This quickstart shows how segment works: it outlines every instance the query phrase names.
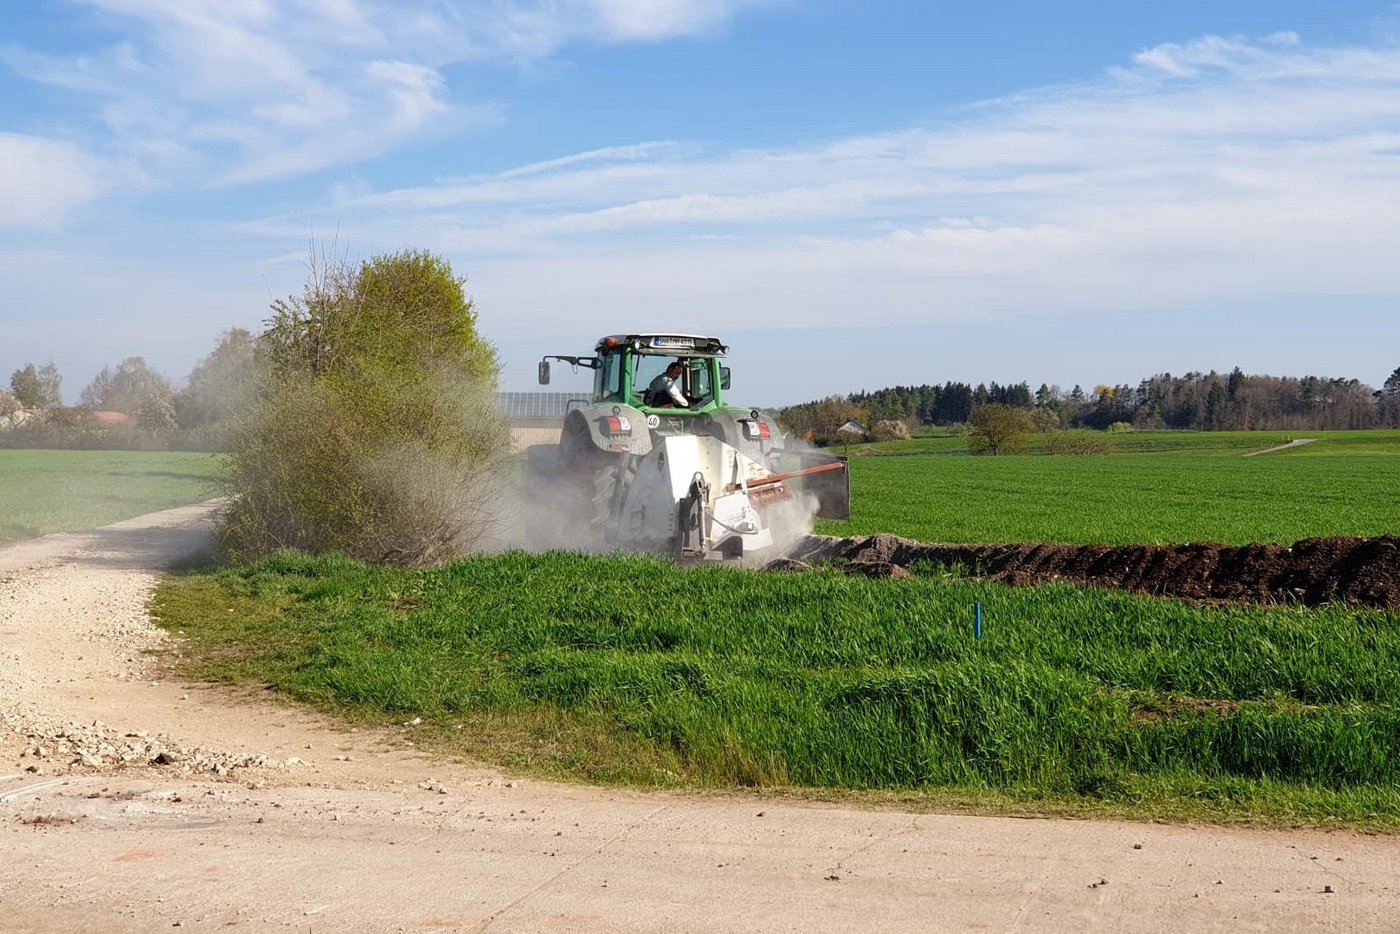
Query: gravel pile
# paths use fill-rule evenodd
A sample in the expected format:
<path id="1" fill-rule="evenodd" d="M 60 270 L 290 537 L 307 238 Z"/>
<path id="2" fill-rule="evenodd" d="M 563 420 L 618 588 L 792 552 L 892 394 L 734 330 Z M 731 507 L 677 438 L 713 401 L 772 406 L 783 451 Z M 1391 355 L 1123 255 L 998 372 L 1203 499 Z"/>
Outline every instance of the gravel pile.
<path id="1" fill-rule="evenodd" d="M 97 720 L 87 724 L 57 719 L 34 710 L 0 710 L 0 718 L 8 729 L 23 739 L 19 768 L 35 774 L 57 774 L 85 770 L 110 771 L 127 767 L 162 767 L 183 775 L 202 773 L 225 776 L 240 768 L 287 768 L 305 764 L 295 756 L 284 760 L 271 759 L 261 754 L 232 753 L 199 746 L 184 746 L 164 736 L 149 734 L 145 731 L 121 732 Z"/>

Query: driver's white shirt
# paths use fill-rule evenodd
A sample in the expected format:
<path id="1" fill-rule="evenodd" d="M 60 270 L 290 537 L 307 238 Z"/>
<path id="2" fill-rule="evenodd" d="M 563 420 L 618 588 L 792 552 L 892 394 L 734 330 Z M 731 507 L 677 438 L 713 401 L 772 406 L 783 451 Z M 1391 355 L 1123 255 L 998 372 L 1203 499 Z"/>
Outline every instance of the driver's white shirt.
<path id="1" fill-rule="evenodd" d="M 648 395 L 663 393 L 668 394 L 678 407 L 690 407 L 676 381 L 667 376 L 664 372 L 653 379 L 649 386 Z"/>

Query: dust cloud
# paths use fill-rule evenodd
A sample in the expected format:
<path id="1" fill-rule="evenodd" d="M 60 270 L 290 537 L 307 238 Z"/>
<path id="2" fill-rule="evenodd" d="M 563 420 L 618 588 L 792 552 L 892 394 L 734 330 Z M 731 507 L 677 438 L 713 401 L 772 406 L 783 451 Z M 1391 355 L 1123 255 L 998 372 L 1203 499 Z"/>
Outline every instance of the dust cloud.
<path id="1" fill-rule="evenodd" d="M 607 494 L 606 484 L 595 484 L 595 477 L 558 469 L 533 477 L 527 465 L 522 465 L 521 473 L 509 492 L 515 498 L 509 510 L 503 540 L 508 548 L 537 552 L 563 550 L 590 553 L 618 553 L 625 552 L 671 554 L 675 542 L 620 541 L 610 534 L 611 521 L 604 517 Z M 785 494 L 756 506 L 764 527 L 772 532 L 773 546 L 746 554 L 740 562 L 745 565 L 761 564 L 784 555 L 811 534 L 819 506 L 818 500 L 799 479 L 783 483 Z M 806 443 L 789 439 L 786 453 L 824 453 Z M 555 445 L 538 445 L 538 454 L 525 453 L 552 465 Z"/>

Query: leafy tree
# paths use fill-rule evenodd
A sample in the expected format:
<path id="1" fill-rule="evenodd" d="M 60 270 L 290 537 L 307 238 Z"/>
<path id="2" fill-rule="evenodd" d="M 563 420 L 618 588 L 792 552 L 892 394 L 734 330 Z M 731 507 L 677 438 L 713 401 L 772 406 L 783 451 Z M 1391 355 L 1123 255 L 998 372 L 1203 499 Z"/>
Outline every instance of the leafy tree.
<path id="1" fill-rule="evenodd" d="M 357 266 L 333 265 L 321 274 L 313 263 L 312 280 L 301 295 L 275 301 L 262 342 L 274 369 L 282 376 L 295 371 L 314 377 L 373 372 L 411 380 L 438 366 L 448 366 L 467 378 L 494 380 L 499 370 L 493 347 L 476 333 L 476 312 L 463 290 L 464 280 L 455 276 L 448 262 L 427 252 L 410 250 L 376 257 Z"/>
<path id="2" fill-rule="evenodd" d="M 61 378 L 55 365 L 52 361 L 36 369 L 33 363 L 28 363 L 23 367 L 14 371 L 10 381 L 11 392 L 18 403 L 28 409 L 44 409 L 62 407 L 61 386 Z"/>
<path id="3" fill-rule="evenodd" d="M 149 430 L 163 430 L 175 427 L 176 422 L 173 391 L 168 380 L 149 366 L 142 356 L 132 356 L 122 361 L 115 370 L 105 366 L 82 392 L 80 398 L 81 407 L 91 410 L 120 412 L 130 416 L 139 427 Z"/>
<path id="4" fill-rule="evenodd" d="M 313 552 L 342 551 L 366 560 L 419 565 L 449 559 L 478 547 L 494 529 L 509 446 L 508 427 L 493 401 L 498 366 L 493 348 L 477 333 L 475 309 L 447 262 L 423 251 L 379 255 L 356 266 L 316 266 L 301 294 L 275 302 L 259 346 L 264 367 L 248 422 L 238 432 L 232 456 L 234 502 L 219 536 L 234 557 L 248 558 L 287 546 Z"/>
<path id="5" fill-rule="evenodd" d="M 1216 430 L 1225 426 L 1225 411 L 1227 400 L 1227 391 L 1219 381 L 1212 381 L 1206 395 L 1203 419 L 1203 427 L 1209 430 Z"/>
<path id="6" fill-rule="evenodd" d="M 174 403 L 181 428 L 202 428 L 223 423 L 245 410 L 255 381 L 257 356 L 256 342 L 251 333 L 245 329 L 233 328 L 224 333 L 213 351 L 196 365 L 187 378 L 184 386 L 175 396 Z"/>
<path id="7" fill-rule="evenodd" d="M 989 453 L 995 455 L 1018 449 L 1024 445 L 1026 438 L 1034 428 L 1031 414 L 1025 409 L 997 403 L 988 403 L 973 410 L 971 420 L 970 445 L 974 451 Z"/>
<path id="8" fill-rule="evenodd" d="M 1240 389 L 1247 378 L 1239 366 L 1235 366 L 1229 375 L 1226 389 L 1228 397 L 1232 401 L 1236 399 Z"/>
<path id="9" fill-rule="evenodd" d="M 973 388 L 965 383 L 954 383 L 950 382 L 943 385 L 934 404 L 932 416 L 929 420 L 935 424 L 944 425 L 966 423 L 970 418 L 973 407 Z"/>
<path id="10" fill-rule="evenodd" d="M 1393 395 L 1400 396 L 1400 367 L 1397 367 L 1395 371 L 1386 379 L 1383 385 L 1383 392 L 1389 395 Z"/>
<path id="11" fill-rule="evenodd" d="M 1400 368 L 1397 368 L 1384 382 L 1381 389 L 1375 393 L 1378 424 L 1389 427 L 1400 427 Z"/>

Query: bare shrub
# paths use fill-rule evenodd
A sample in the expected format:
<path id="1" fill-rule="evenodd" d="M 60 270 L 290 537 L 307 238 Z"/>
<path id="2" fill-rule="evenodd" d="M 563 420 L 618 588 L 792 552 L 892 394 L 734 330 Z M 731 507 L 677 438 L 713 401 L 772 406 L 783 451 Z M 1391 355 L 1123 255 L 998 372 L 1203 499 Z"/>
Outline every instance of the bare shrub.
<path id="1" fill-rule="evenodd" d="M 1061 427 L 1060 417 L 1055 410 L 1047 406 L 1036 406 L 1029 411 L 1035 431 L 1044 433 L 1054 431 Z"/>
<path id="2" fill-rule="evenodd" d="M 1044 445 L 1044 451 L 1048 454 L 1077 455 L 1096 455 L 1110 453 L 1113 449 L 1113 444 L 1107 437 L 1100 433 L 1088 430 L 1066 430 L 1051 433 L 1047 438 Z"/>
<path id="3" fill-rule="evenodd" d="M 873 425 L 871 434 L 874 441 L 908 440 L 911 436 L 908 425 L 903 420 L 880 420 Z"/>

